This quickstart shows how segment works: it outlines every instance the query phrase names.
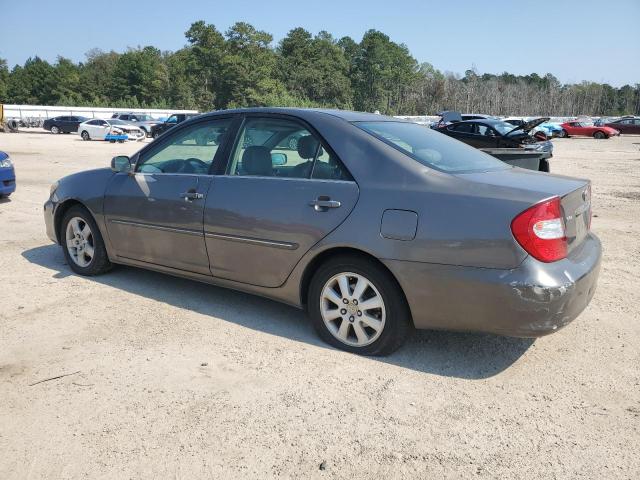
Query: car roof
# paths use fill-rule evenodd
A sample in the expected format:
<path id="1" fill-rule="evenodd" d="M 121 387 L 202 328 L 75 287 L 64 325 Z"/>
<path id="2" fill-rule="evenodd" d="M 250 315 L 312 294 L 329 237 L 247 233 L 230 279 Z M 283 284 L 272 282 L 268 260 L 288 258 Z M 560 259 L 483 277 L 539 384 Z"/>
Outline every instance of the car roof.
<path id="1" fill-rule="evenodd" d="M 503 120 L 490 118 L 479 118 L 481 119 L 477 119 L 463 120 L 459 122 L 454 122 L 457 123 L 472 123 L 470 122 L 479 123 L 477 122 L 489 124 L 491 125 L 504 122 Z"/>
<path id="2" fill-rule="evenodd" d="M 306 118 L 310 118 L 316 115 L 329 115 L 340 118 L 348 122 L 369 121 L 384 121 L 405 122 L 407 121 L 398 118 L 372 113 L 333 109 L 309 108 L 271 107 L 254 107 L 252 108 L 246 108 L 216 111 L 205 113 L 204 116 L 214 116 L 226 114 L 258 113 L 271 114 L 286 114 Z"/>

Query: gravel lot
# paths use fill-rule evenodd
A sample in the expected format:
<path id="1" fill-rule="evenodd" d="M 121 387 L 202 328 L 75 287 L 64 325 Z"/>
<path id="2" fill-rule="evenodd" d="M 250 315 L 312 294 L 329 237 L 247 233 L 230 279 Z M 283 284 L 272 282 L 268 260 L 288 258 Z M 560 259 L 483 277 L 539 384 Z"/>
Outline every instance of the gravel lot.
<path id="1" fill-rule="evenodd" d="M 267 300 L 124 266 L 100 278 L 84 278 L 74 275 L 66 265 L 60 248 L 51 244 L 45 235 L 42 208 L 52 182 L 67 173 L 107 165 L 113 155 L 134 153 L 141 145 L 81 141 L 77 135 L 0 134 L 0 149 L 9 152 L 16 166 L 19 190 L 8 200 L 0 200 L 0 479 L 257 478 L 273 477 L 318 478 L 640 478 L 640 136 L 597 141 L 592 139 L 557 139 L 551 171 L 593 180 L 594 210 L 593 228 L 603 241 L 605 253 L 598 290 L 589 308 L 565 330 L 535 341 L 483 335 L 419 331 L 402 350 L 387 358 L 363 358 L 334 350 L 319 342 L 302 312 Z M 65 377 L 31 386 L 42 379 L 73 373 Z"/>

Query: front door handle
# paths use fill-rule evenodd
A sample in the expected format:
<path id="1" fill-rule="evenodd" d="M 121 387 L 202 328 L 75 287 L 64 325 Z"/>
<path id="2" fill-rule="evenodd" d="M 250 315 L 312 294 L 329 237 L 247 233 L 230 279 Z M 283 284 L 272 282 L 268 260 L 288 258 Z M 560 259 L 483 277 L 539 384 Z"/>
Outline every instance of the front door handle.
<path id="1" fill-rule="evenodd" d="M 341 206 L 341 202 L 332 200 L 327 196 L 321 196 L 316 199 L 308 203 L 311 207 L 312 205 L 316 211 L 321 212 L 326 211 L 330 208 L 338 208 Z"/>
<path id="2" fill-rule="evenodd" d="M 204 198 L 204 194 L 196 192 L 195 190 L 190 190 L 188 191 L 180 194 L 180 197 L 184 199 L 186 202 L 190 202 L 197 199 L 202 199 Z"/>

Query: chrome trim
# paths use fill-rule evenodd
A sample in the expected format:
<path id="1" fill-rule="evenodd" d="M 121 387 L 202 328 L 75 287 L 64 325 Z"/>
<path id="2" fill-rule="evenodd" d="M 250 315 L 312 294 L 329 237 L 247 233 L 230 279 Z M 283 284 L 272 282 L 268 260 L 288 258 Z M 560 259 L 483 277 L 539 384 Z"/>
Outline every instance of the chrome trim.
<path id="1" fill-rule="evenodd" d="M 287 177 L 272 176 L 250 175 L 239 175 L 221 174 L 219 175 L 213 175 L 216 177 L 224 177 L 232 179 L 267 179 L 271 180 L 300 181 L 312 182 L 321 183 L 339 183 L 358 184 L 355 180 L 326 179 L 309 178 Z"/>
<path id="2" fill-rule="evenodd" d="M 191 230 L 168 227 L 157 225 L 148 224 L 121 220 L 111 219 L 110 222 L 116 224 L 126 225 L 133 226 L 155 230 L 165 231 L 178 233 L 197 236 L 202 236 L 204 232 Z"/>
<path id="3" fill-rule="evenodd" d="M 208 232 L 205 232 L 205 237 L 237 242 L 270 247 L 291 250 L 295 250 L 300 246 L 296 243 L 291 243 L 260 239 L 249 237 L 231 235 L 227 235 Z"/>

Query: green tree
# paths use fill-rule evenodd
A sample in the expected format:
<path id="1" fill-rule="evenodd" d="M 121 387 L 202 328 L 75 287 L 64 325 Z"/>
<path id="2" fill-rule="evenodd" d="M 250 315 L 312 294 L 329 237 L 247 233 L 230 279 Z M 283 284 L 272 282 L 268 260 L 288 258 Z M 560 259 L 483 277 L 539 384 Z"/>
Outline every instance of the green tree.
<path id="1" fill-rule="evenodd" d="M 217 108 L 228 108 L 252 106 L 263 106 L 267 104 L 267 99 L 285 90 L 275 75 L 275 69 L 277 60 L 275 51 L 270 47 L 273 38 L 269 33 L 257 30 L 250 24 L 243 22 L 237 22 L 225 34 L 226 39 L 222 64 L 220 88 L 216 104 Z"/>
<path id="2" fill-rule="evenodd" d="M 8 97 L 7 88 L 8 90 L 9 72 L 6 60 L 1 58 L 0 59 L 0 103 L 5 103 Z"/>
<path id="3" fill-rule="evenodd" d="M 356 109 L 367 111 L 379 110 L 383 113 L 394 114 L 402 112 L 407 95 L 416 79 L 417 62 L 410 54 L 406 46 L 392 42 L 388 36 L 376 30 L 370 30 L 365 33 L 355 57 L 355 62 L 352 82 L 354 86 L 354 102 Z"/>
<path id="4" fill-rule="evenodd" d="M 9 80 L 7 89 L 9 98 L 15 103 L 36 104 L 50 104 L 55 103 L 55 97 L 54 93 L 55 83 L 55 70 L 52 65 L 36 56 L 27 60 L 23 67 L 17 66 L 12 70 Z"/>
<path id="5" fill-rule="evenodd" d="M 329 33 L 321 32 L 313 38 L 309 32 L 301 28 L 295 28 L 280 43 L 278 50 L 278 71 L 283 82 L 290 93 L 300 98 L 308 99 L 312 104 L 333 106 L 341 108 L 350 108 L 352 101 L 352 91 L 349 77 L 350 65 L 342 49 Z"/>
<path id="6" fill-rule="evenodd" d="M 166 104 L 165 97 L 168 87 L 168 71 L 160 51 L 154 47 L 148 46 L 143 48 L 131 49 L 118 57 L 113 72 L 112 81 L 108 91 L 110 98 L 120 100 L 136 100 L 140 105 L 159 106 Z"/>

